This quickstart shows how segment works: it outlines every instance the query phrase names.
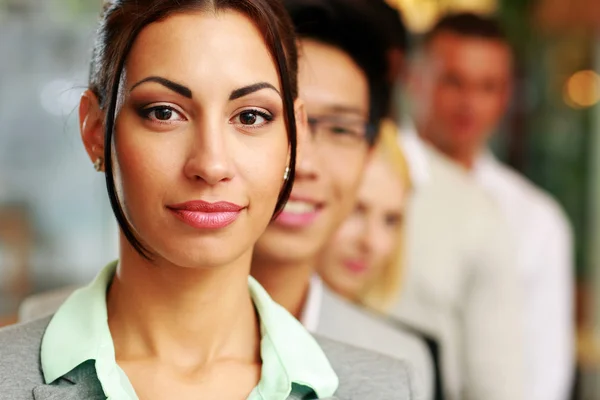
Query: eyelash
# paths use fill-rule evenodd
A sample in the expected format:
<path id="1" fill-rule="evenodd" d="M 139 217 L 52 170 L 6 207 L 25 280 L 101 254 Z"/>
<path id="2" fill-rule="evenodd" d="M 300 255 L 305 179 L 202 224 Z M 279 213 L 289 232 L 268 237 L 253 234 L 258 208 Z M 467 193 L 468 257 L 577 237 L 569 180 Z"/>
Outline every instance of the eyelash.
<path id="1" fill-rule="evenodd" d="M 160 110 L 169 110 L 181 117 L 183 119 L 187 119 L 183 115 L 183 113 L 178 110 L 174 107 L 166 105 L 162 105 L 158 104 L 160 105 L 155 105 L 150 107 L 142 108 L 138 109 L 138 113 L 142 118 L 151 122 L 156 123 L 163 125 L 170 125 L 177 121 L 164 121 L 150 118 L 150 114 L 155 111 Z"/>
<path id="2" fill-rule="evenodd" d="M 158 110 L 169 110 L 178 115 L 183 119 L 186 119 L 181 112 L 174 107 L 166 105 L 154 105 L 154 106 L 138 108 L 137 112 L 140 117 L 153 123 L 157 123 L 163 125 L 170 125 L 178 121 L 165 121 L 154 118 L 150 118 L 150 114 Z M 238 118 L 245 113 L 251 113 L 263 118 L 265 122 L 259 125 L 246 125 L 235 122 L 232 124 L 242 125 L 244 129 L 259 129 L 271 123 L 276 118 L 272 114 L 255 108 L 242 110 L 233 117 L 234 120 Z"/>
<path id="3" fill-rule="evenodd" d="M 256 126 L 240 124 L 241 125 L 242 125 L 244 129 L 258 129 L 263 127 L 271 123 L 275 118 L 272 114 L 256 109 L 246 109 L 241 111 L 234 116 L 234 120 L 235 119 L 239 118 L 240 115 L 244 113 L 252 113 L 265 119 L 265 122 L 261 124 Z"/>

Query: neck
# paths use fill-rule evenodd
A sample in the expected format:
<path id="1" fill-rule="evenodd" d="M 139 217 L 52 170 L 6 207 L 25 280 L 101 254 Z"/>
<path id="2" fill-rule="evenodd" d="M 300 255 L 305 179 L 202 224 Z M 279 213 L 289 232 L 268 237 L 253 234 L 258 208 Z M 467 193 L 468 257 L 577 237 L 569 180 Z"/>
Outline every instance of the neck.
<path id="1" fill-rule="evenodd" d="M 108 318 L 118 361 L 155 358 L 184 367 L 198 367 L 228 356 L 253 362 L 260 360 L 259 351 L 260 334 L 258 322 L 248 288 L 247 281 L 251 253 L 246 254 L 230 265 L 208 269 L 180 267 L 164 261 L 150 262 L 139 255 L 121 235 L 121 254 L 119 266 L 107 296 Z"/>
<path id="2" fill-rule="evenodd" d="M 267 291 L 273 299 L 298 319 L 300 319 L 306 300 L 311 277 L 314 271 L 315 260 L 307 260 L 287 262 L 281 262 L 264 257 L 260 257 L 255 254 L 252 261 L 251 274 Z"/>
<path id="3" fill-rule="evenodd" d="M 457 148 L 450 146 L 444 146 L 431 139 L 432 136 L 427 129 L 423 128 L 417 127 L 418 133 L 421 138 L 447 157 L 452 161 L 468 171 L 472 171 L 475 165 L 477 154 L 477 152 L 466 149 Z"/>

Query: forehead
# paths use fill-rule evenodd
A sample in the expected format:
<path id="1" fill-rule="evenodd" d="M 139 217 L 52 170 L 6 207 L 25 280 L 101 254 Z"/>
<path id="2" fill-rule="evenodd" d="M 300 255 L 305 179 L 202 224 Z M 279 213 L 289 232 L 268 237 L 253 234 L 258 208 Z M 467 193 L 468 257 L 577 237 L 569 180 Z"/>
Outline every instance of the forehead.
<path id="1" fill-rule="evenodd" d="M 401 210 L 403 206 L 404 189 L 402 179 L 399 172 L 397 172 L 391 162 L 381 152 L 376 152 L 367 165 L 361 186 L 358 196 L 359 200 L 374 207 L 390 210 Z"/>
<path id="2" fill-rule="evenodd" d="M 369 90 L 368 81 L 365 73 L 352 59 L 348 54 L 333 46 L 312 40 L 302 40 L 300 46 L 299 73 L 299 88 L 301 96 L 305 101 L 309 112 L 327 111 L 329 109 L 353 109 L 363 116 L 368 116 L 369 108 Z"/>
<path id="3" fill-rule="evenodd" d="M 509 45 L 499 40 L 467 36 L 448 32 L 441 32 L 429 43 L 427 53 L 432 64 L 441 69 L 453 69 L 469 74 L 479 74 L 483 73 L 492 74 L 510 74 L 512 66 L 512 56 Z"/>
<path id="4" fill-rule="evenodd" d="M 226 10 L 217 12 L 189 12 L 174 15 L 158 22 L 152 23 L 142 30 L 135 42 L 126 64 L 128 83 L 152 75 L 156 75 L 180 81 L 198 90 L 207 91 L 243 86 L 258 80 L 268 82 L 279 88 L 279 81 L 276 67 L 261 33 L 251 20 L 241 13 Z"/>

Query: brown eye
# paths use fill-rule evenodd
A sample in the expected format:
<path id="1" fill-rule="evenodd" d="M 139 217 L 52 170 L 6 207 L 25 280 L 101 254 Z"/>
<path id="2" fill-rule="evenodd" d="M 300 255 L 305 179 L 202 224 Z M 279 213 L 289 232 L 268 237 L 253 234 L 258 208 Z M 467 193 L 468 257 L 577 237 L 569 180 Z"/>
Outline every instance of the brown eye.
<path id="1" fill-rule="evenodd" d="M 173 115 L 173 111 L 171 109 L 165 108 L 154 109 L 154 117 L 158 120 L 162 121 L 166 121 L 170 120 Z"/>
<path id="2" fill-rule="evenodd" d="M 256 113 L 252 112 L 244 112 L 240 114 L 240 122 L 244 125 L 254 125 L 258 119 L 258 115 Z"/>
<path id="3" fill-rule="evenodd" d="M 143 109 L 139 111 L 139 115 L 148 120 L 153 122 L 160 123 L 174 123 L 180 121 L 185 121 L 185 117 L 181 113 L 170 106 L 164 105 L 158 105 Z"/>
<path id="4" fill-rule="evenodd" d="M 271 114 L 262 111 L 252 109 L 243 111 L 238 114 L 233 118 L 232 123 L 239 125 L 245 128 L 259 128 L 264 126 L 270 123 L 274 118 Z"/>

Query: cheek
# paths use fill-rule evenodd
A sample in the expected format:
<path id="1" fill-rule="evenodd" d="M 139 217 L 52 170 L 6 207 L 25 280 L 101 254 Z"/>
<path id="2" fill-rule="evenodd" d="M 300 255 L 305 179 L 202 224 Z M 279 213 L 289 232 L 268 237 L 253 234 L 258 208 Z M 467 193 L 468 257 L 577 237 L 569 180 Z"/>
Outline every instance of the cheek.
<path id="1" fill-rule="evenodd" d="M 460 108 L 460 97 L 457 90 L 447 87 L 441 87 L 438 92 L 435 103 L 436 109 L 441 116 L 447 115 L 452 113 L 456 111 Z"/>
<path id="2" fill-rule="evenodd" d="M 397 231 L 391 232 L 393 231 L 388 230 L 381 236 L 380 241 L 380 245 L 378 253 L 378 258 L 381 263 L 385 263 L 391 261 L 391 257 L 394 255 L 394 251 L 398 242 L 399 235 Z"/>
<path id="3" fill-rule="evenodd" d="M 330 173 L 329 182 L 345 215 L 354 206 L 357 192 L 360 184 L 367 156 L 366 153 L 352 157 L 350 162 L 344 162 L 330 163 L 329 169 Z"/>
<path id="4" fill-rule="evenodd" d="M 490 124 L 495 124 L 498 119 L 503 115 L 504 111 L 504 102 L 500 99 L 498 94 L 490 95 L 490 99 L 486 103 L 486 108 L 484 112 L 487 117 L 487 122 Z"/>
<path id="5" fill-rule="evenodd" d="M 118 183 L 124 202 L 131 209 L 143 208 L 151 203 L 147 199 L 156 198 L 158 192 L 166 190 L 169 182 L 173 182 L 176 177 L 178 168 L 176 160 L 180 157 L 178 148 L 162 138 L 153 137 L 147 133 L 133 127 L 128 129 L 127 118 L 122 121 L 118 121 L 114 142 L 114 154 L 116 165 L 115 179 Z"/>
<path id="6" fill-rule="evenodd" d="M 278 198 L 284 183 L 284 171 L 286 166 L 288 143 L 287 138 L 284 133 L 264 140 L 251 140 L 257 138 L 245 138 L 230 145 L 235 148 L 233 152 L 233 159 L 236 164 L 236 169 L 243 181 L 250 198 L 251 205 L 255 210 L 260 209 L 272 215 Z"/>
<path id="7" fill-rule="evenodd" d="M 357 238 L 360 232 L 358 226 L 359 224 L 356 217 L 351 216 L 345 221 L 337 232 L 332 242 L 332 245 L 337 251 L 340 255 L 345 254 L 352 253 L 356 246 Z"/>

